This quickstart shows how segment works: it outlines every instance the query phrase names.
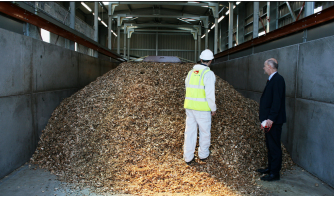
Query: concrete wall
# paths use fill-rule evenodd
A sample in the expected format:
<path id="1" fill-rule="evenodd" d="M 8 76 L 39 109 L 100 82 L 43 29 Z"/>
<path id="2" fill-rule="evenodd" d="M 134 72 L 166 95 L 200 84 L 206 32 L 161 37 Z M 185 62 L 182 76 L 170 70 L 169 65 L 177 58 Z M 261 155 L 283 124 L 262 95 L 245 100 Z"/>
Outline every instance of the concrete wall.
<path id="1" fill-rule="evenodd" d="M 116 67 L 119 63 L 99 59 L 73 51 L 19 34 L 9 31 L 0 28 L 0 112 L 0 179 L 29 160 L 36 148 L 41 132 L 44 128 L 53 111 L 60 103 L 60 102 L 108 71 Z"/>
<path id="2" fill-rule="evenodd" d="M 278 72 L 284 77 L 286 84 L 286 101 L 287 123 L 283 125 L 282 141 L 292 156 L 293 161 L 334 188 L 334 41 L 333 22 L 308 30 L 310 40 L 304 43 L 302 41 L 302 33 L 297 33 L 288 37 L 250 49 L 216 60 L 212 69 L 215 73 L 235 87 L 240 93 L 247 97 L 259 102 L 261 95 L 266 83 L 268 76 L 264 74 L 263 65 L 265 60 L 272 57 L 277 59 L 279 64 Z M 326 30 L 325 36 L 321 38 L 312 37 L 314 33 L 319 29 Z M 293 39 L 291 38 L 300 38 L 292 45 L 284 46 L 280 46 Z"/>

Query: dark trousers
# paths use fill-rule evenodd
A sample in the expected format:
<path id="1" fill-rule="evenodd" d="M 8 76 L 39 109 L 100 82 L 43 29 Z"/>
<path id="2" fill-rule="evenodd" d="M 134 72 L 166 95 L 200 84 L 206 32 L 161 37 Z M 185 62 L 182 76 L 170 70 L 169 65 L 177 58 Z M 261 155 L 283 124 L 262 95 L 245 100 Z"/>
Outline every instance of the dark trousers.
<path id="1" fill-rule="evenodd" d="M 271 174 L 275 174 L 275 175 L 279 174 L 280 170 L 281 170 L 282 160 L 281 140 L 282 124 L 273 124 L 272 127 L 269 132 L 265 133 L 266 144 L 268 151 L 268 167 L 270 171 Z"/>

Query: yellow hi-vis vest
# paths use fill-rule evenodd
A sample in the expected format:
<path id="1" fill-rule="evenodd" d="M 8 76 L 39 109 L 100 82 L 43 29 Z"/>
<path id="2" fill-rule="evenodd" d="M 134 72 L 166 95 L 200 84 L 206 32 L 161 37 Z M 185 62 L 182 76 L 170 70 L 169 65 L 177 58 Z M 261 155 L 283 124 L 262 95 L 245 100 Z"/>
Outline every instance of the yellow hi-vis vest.
<path id="1" fill-rule="evenodd" d="M 211 110 L 206 99 L 205 87 L 204 84 L 203 79 L 205 74 L 211 70 L 207 67 L 206 69 L 196 70 L 194 69 L 189 72 L 186 81 L 186 94 L 184 104 L 184 108 L 189 109 L 200 111 L 211 111 Z"/>

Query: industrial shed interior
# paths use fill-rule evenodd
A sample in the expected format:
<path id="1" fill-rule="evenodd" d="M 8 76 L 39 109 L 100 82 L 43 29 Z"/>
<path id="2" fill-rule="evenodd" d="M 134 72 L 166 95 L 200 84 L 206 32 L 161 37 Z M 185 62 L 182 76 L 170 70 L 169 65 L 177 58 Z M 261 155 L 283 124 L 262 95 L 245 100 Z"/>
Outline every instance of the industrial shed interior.
<path id="1" fill-rule="evenodd" d="M 231 85 L 239 94 L 258 103 L 268 76 L 264 74 L 263 65 L 268 58 L 274 58 L 278 60 L 279 67 L 278 72 L 285 78 L 287 123 L 283 124 L 282 143 L 295 164 L 308 172 L 332 188 L 334 185 L 334 2 L 318 1 L 295 2 L 259 1 L 234 2 L 222 1 L 127 1 L 107 2 L 81 1 L 71 2 L 17 1 L 13 2 L 0 2 L 0 129 L 0 179 L 4 180 L 7 176 L 30 160 L 38 147 L 41 136 L 56 108 L 66 99 L 100 79 L 101 83 L 107 74 L 113 78 L 118 79 L 113 72 L 127 64 L 136 68 L 151 56 L 153 62 L 168 62 L 177 57 L 179 64 L 191 65 L 200 61 L 199 55 L 205 48 L 213 51 L 215 59 L 210 69 L 220 78 Z M 217 93 L 226 91 L 216 88 Z M 163 68 L 165 63 L 159 63 Z M 125 194 L 131 191 L 121 191 Z"/>

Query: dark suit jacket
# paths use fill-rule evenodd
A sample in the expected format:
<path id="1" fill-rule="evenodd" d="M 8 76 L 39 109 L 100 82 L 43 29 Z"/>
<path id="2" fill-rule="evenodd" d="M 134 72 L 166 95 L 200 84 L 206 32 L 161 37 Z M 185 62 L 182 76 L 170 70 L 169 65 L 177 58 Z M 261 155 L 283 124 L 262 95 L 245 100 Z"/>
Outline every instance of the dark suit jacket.
<path id="1" fill-rule="evenodd" d="M 275 124 L 282 124 L 286 122 L 285 100 L 285 82 L 283 77 L 277 72 L 278 73 L 274 74 L 270 81 L 268 81 L 265 87 L 261 97 L 260 100 L 259 117 L 260 121 L 261 122 L 268 119 L 272 120 Z"/>

